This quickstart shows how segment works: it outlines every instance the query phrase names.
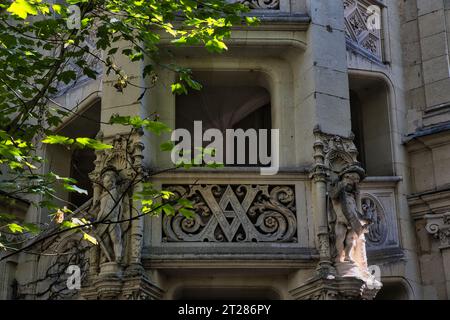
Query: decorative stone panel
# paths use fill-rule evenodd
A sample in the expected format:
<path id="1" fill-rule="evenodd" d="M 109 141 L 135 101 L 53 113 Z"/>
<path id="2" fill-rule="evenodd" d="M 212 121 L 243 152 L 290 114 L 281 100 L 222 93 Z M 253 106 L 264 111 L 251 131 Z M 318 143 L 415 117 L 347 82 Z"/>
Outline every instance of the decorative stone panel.
<path id="1" fill-rule="evenodd" d="M 382 245 L 386 242 L 388 230 L 387 220 L 385 211 L 383 207 L 377 198 L 369 194 L 362 195 L 362 211 L 364 215 L 368 220 L 372 222 L 369 228 L 369 231 L 366 235 L 366 244 L 369 246 L 375 246 Z"/>
<path id="2" fill-rule="evenodd" d="M 237 2 L 248 6 L 256 15 L 261 14 L 261 15 L 282 13 L 285 14 L 291 12 L 291 0 L 227 0 L 228 2 L 233 3 Z"/>
<path id="3" fill-rule="evenodd" d="M 280 8 L 280 0 L 239 0 L 238 2 L 248 5 L 251 9 L 260 9 L 275 10 L 279 10 Z"/>
<path id="4" fill-rule="evenodd" d="M 396 214 L 397 210 L 395 190 L 396 181 L 371 181 L 370 177 L 362 183 L 361 192 L 361 208 L 362 214 L 369 218 L 372 222 L 366 235 L 366 244 L 369 255 L 378 253 L 382 254 L 384 252 L 386 257 L 388 256 L 387 251 L 398 251 L 400 247 L 398 226 Z"/>
<path id="5" fill-rule="evenodd" d="M 217 185 L 178 185 L 164 186 L 164 190 L 170 190 L 178 196 L 184 196 L 193 203 L 195 214 L 192 219 L 188 219 L 180 213 L 170 216 L 164 216 L 162 223 L 162 242 L 226 242 L 230 243 L 261 242 L 297 242 L 297 220 L 295 212 L 295 194 L 293 186 L 266 185 Z"/>
<path id="6" fill-rule="evenodd" d="M 366 0 L 344 0 L 344 7 L 346 34 L 347 42 L 350 47 L 356 49 L 361 53 L 370 55 L 380 61 L 382 60 L 382 43 L 381 28 L 382 24 L 381 17 L 381 8 L 378 1 Z"/>

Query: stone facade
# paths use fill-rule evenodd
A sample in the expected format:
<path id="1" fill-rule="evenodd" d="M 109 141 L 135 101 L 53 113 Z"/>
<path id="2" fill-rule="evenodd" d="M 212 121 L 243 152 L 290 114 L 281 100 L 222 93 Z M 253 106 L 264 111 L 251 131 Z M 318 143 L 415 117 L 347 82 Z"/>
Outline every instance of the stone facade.
<path id="1" fill-rule="evenodd" d="M 140 179 L 188 196 L 193 202 L 196 215 L 190 221 L 180 215 L 151 217 L 145 216 L 101 233 L 120 232 L 120 239 L 112 236 L 96 249 L 84 249 L 77 262 L 86 261 L 82 288 L 66 298 L 104 299 L 254 298 L 277 299 L 450 299 L 450 171 L 447 164 L 450 157 L 450 69 L 449 61 L 450 25 L 450 3 L 446 0 L 342 0 L 280 0 L 268 1 L 243 1 L 263 20 L 259 26 L 245 29 L 237 27 L 228 43 L 229 51 L 221 55 L 211 55 L 198 48 L 174 48 L 168 39 L 162 45 L 172 51 L 166 60 L 192 69 L 211 87 L 235 86 L 245 88 L 262 88 L 270 94 L 271 127 L 280 129 L 279 174 L 262 177 L 254 167 L 227 167 L 219 169 L 191 169 L 153 174 L 171 165 L 170 154 L 159 152 L 159 146 L 168 136 L 155 137 L 138 131 L 130 135 L 123 126 L 100 125 L 101 138 L 115 146 L 114 150 L 97 152 L 90 177 L 94 184 L 93 199 L 80 208 L 91 214 L 101 214 L 116 190 L 128 190 L 120 202 L 123 214 L 138 214 L 129 208 L 139 187 L 127 188 L 133 180 Z M 113 76 L 104 74 L 97 80 L 85 81 L 58 97 L 58 101 L 69 108 L 83 100 L 82 111 L 101 101 L 99 118 L 105 122 L 113 115 L 159 115 L 159 119 L 175 129 L 179 102 L 167 89 L 176 77 L 171 71 L 160 69 L 157 85 L 139 100 L 140 88 L 128 87 L 125 95 L 116 91 Z M 59 265 L 59 259 L 43 259 L 23 254 L 0 265 L 0 298 L 54 298 L 51 294 L 39 296 L 51 268 Z M 42 151 L 47 158 L 61 159 L 53 169 L 67 175 L 71 155 L 54 149 Z M 142 66 L 118 55 L 114 58 L 132 80 L 141 81 Z M 46 213 L 24 203 L 19 210 L 31 221 L 42 221 Z M 53 242 L 49 247 L 70 248 L 77 235 L 68 235 Z M 106 176 L 113 181 L 112 191 L 106 193 L 94 185 Z"/>

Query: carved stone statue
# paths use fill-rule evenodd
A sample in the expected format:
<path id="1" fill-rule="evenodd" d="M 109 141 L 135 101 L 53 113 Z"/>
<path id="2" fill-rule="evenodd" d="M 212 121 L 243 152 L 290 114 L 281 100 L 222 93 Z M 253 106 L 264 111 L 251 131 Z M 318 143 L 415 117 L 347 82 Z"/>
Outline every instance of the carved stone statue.
<path id="1" fill-rule="evenodd" d="M 131 136 L 116 135 L 111 142 L 113 148 L 105 150 L 96 150 L 95 170 L 89 175 L 93 183 L 94 192 L 92 205 L 89 211 L 94 217 L 95 221 L 100 222 L 94 226 L 95 235 L 99 245 L 92 248 L 90 259 L 90 272 L 92 276 L 100 273 L 115 273 L 127 267 L 132 263 L 139 263 L 140 255 L 140 241 L 142 237 L 141 222 L 137 220 L 131 220 L 131 196 L 134 191 L 132 183 L 136 177 L 140 174 L 142 166 L 141 161 L 143 147 L 139 141 L 139 133 Z M 96 139 L 102 140 L 101 132 Z"/>
<path id="2" fill-rule="evenodd" d="M 123 232 L 121 224 L 115 222 L 122 220 L 126 209 L 123 203 L 123 188 L 119 184 L 119 174 L 112 168 L 106 168 L 101 175 L 101 193 L 98 192 L 100 188 L 96 188 L 96 194 L 94 194 L 94 211 L 98 210 L 97 221 L 101 223 L 96 226 L 96 232 L 101 250 L 101 262 L 115 262 L 119 265 L 122 261 L 123 255 L 123 245 L 122 236 Z"/>
<path id="3" fill-rule="evenodd" d="M 335 264 L 339 276 L 360 278 L 374 286 L 380 285 L 373 277 L 368 269 L 365 238 L 365 234 L 368 233 L 371 222 L 363 213 L 361 209 L 361 203 L 359 191 L 359 183 L 365 176 L 364 170 L 356 164 L 352 164 L 343 169 L 338 176 L 337 180 L 332 185 L 330 192 L 331 206 L 331 212 L 334 217 L 331 221 L 334 226 L 335 258 Z"/>

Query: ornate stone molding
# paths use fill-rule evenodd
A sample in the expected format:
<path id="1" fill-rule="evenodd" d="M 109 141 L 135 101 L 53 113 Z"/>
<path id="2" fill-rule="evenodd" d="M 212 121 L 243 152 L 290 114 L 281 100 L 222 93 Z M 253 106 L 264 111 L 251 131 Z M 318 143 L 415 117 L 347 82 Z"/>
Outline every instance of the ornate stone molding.
<path id="1" fill-rule="evenodd" d="M 353 142 L 353 136 L 347 137 L 343 137 L 322 132 L 319 128 L 315 128 L 314 133 L 316 140 L 313 147 L 314 149 L 314 165 L 311 173 L 311 177 L 316 180 L 317 179 L 321 180 L 327 177 L 326 181 L 329 181 L 333 174 L 335 175 L 342 171 L 345 167 L 351 164 L 357 163 L 358 152 Z"/>
<path id="2" fill-rule="evenodd" d="M 247 5 L 252 9 L 256 9 L 275 10 L 279 10 L 280 8 L 280 0 L 239 0 L 237 1 L 241 3 Z"/>
<path id="3" fill-rule="evenodd" d="M 163 242 L 231 242 L 235 243 L 254 242 L 297 242 L 297 219 L 295 213 L 295 194 L 293 186 L 251 185 L 176 185 L 174 186 L 164 186 L 165 190 L 173 191 L 178 197 L 184 196 L 193 203 L 195 215 L 192 219 L 187 219 L 180 213 L 170 216 L 164 215 L 163 220 Z"/>
<path id="4" fill-rule="evenodd" d="M 449 213 L 439 214 L 433 214 L 425 215 L 425 219 L 427 220 L 426 230 L 436 238 L 440 240 L 440 249 L 445 249 L 450 248 L 450 211 Z"/>
<path id="5" fill-rule="evenodd" d="M 293 297 L 298 300 L 373 300 L 379 289 L 372 288 L 363 281 L 359 279 L 351 278 L 336 278 L 332 279 L 314 278 L 290 292 Z"/>
<path id="6" fill-rule="evenodd" d="M 123 300 L 161 300 L 164 291 L 158 287 L 143 274 L 138 275 L 121 279 L 114 276 L 108 276 L 110 277 L 103 276 L 92 279 L 81 291 L 81 297 L 88 300 L 95 300 L 99 299 L 106 300 L 114 300 L 118 299 Z"/>

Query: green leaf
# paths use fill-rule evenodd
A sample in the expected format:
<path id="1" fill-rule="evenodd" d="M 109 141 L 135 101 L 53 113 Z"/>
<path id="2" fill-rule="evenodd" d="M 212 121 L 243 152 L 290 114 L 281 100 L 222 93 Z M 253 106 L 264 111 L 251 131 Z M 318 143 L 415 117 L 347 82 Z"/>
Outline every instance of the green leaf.
<path id="1" fill-rule="evenodd" d="M 173 216 L 175 213 L 175 209 L 173 208 L 174 207 L 168 204 L 165 204 L 162 208 L 165 214 L 169 216 Z"/>
<path id="2" fill-rule="evenodd" d="M 58 75 L 58 79 L 62 81 L 66 84 L 68 84 L 72 81 L 76 80 L 77 76 L 76 72 L 72 70 L 67 70 L 62 72 Z"/>
<path id="3" fill-rule="evenodd" d="M 29 14 L 33 15 L 37 15 L 38 13 L 35 7 L 26 0 L 15 0 L 10 6 L 7 10 L 9 12 L 23 19 L 26 19 Z"/>
<path id="4" fill-rule="evenodd" d="M 174 143 L 172 141 L 168 141 L 163 143 L 160 145 L 160 150 L 163 151 L 171 151 L 174 147 Z"/>
<path id="5" fill-rule="evenodd" d="M 179 208 L 179 211 L 182 215 L 188 219 L 192 219 L 195 215 L 195 212 L 191 210 L 185 208 L 181 208 L 180 210 Z"/>
<path id="6" fill-rule="evenodd" d="M 17 217 L 15 215 L 11 214 L 0 214 L 0 219 L 3 220 L 13 220 Z"/>
<path id="7" fill-rule="evenodd" d="M 246 16 L 245 19 L 246 24 L 250 26 L 254 26 L 259 24 L 260 20 L 256 17 L 252 17 Z"/>
<path id="8" fill-rule="evenodd" d="M 23 225 L 26 231 L 27 231 L 35 235 L 39 234 L 41 230 L 40 229 L 38 225 L 30 223 L 24 223 Z"/>
<path id="9" fill-rule="evenodd" d="M 213 53 L 220 53 L 228 49 L 224 42 L 217 39 L 211 39 L 205 43 L 205 46 L 207 50 Z"/>
<path id="10" fill-rule="evenodd" d="M 98 243 L 97 239 L 94 237 L 84 232 L 83 233 L 83 240 L 86 240 L 90 242 L 95 245 L 99 244 Z"/>
<path id="11" fill-rule="evenodd" d="M 171 90 L 173 94 L 181 95 L 182 94 L 188 94 L 188 92 L 184 84 L 180 83 L 175 83 L 171 85 Z"/>
<path id="12" fill-rule="evenodd" d="M 151 74 L 154 70 L 154 69 L 153 65 L 149 64 L 145 66 L 143 72 L 143 77 L 147 77 L 146 76 Z"/>
<path id="13" fill-rule="evenodd" d="M 108 52 L 108 55 L 114 55 L 118 50 L 118 49 L 116 46 L 115 48 L 111 48 Z"/>
<path id="14" fill-rule="evenodd" d="M 97 77 L 97 72 L 94 70 L 90 68 L 86 67 L 84 68 L 83 69 L 83 73 L 90 78 L 95 80 Z"/>
<path id="15" fill-rule="evenodd" d="M 147 130 L 159 135 L 164 132 L 170 132 L 172 131 L 168 126 L 161 122 L 157 121 L 153 121 L 147 120 L 144 124 L 144 128 Z"/>
<path id="16" fill-rule="evenodd" d="M 96 150 L 102 150 L 109 149 L 113 148 L 113 146 L 108 144 L 105 144 L 97 140 L 89 138 L 84 137 L 80 138 L 76 138 L 76 144 L 83 148 L 90 148 Z"/>
<path id="17" fill-rule="evenodd" d="M 15 223 L 10 223 L 12 224 L 8 224 L 7 226 L 12 233 L 24 233 L 22 232 L 26 230 L 25 229 L 24 227 L 19 225 Z"/>
<path id="18" fill-rule="evenodd" d="M 49 144 L 55 144 L 70 145 L 74 143 L 74 139 L 72 139 L 68 137 L 57 135 L 48 135 L 44 140 L 43 138 L 42 143 Z"/>
<path id="19" fill-rule="evenodd" d="M 75 222 L 65 220 L 65 221 L 62 222 L 61 227 L 64 229 L 69 229 L 74 228 L 78 226 L 78 224 L 74 223 Z"/>
<path id="20" fill-rule="evenodd" d="M 169 191 L 164 190 L 160 191 L 162 198 L 166 200 L 171 199 L 169 198 L 175 195 L 174 193 L 170 191 Z"/>
<path id="21" fill-rule="evenodd" d="M 60 14 L 61 14 L 62 6 L 58 4 L 53 4 L 52 7 L 55 13 Z"/>
<path id="22" fill-rule="evenodd" d="M 72 185 L 64 183 L 63 185 L 64 189 L 65 189 L 70 192 L 76 192 L 81 194 L 85 194 L 88 195 L 88 194 L 87 190 L 82 189 L 76 186 L 77 185 Z"/>
<path id="23" fill-rule="evenodd" d="M 183 207 L 192 209 L 193 208 L 193 204 L 192 201 L 189 200 L 184 198 L 182 198 L 178 200 L 178 204 L 182 205 Z"/>

